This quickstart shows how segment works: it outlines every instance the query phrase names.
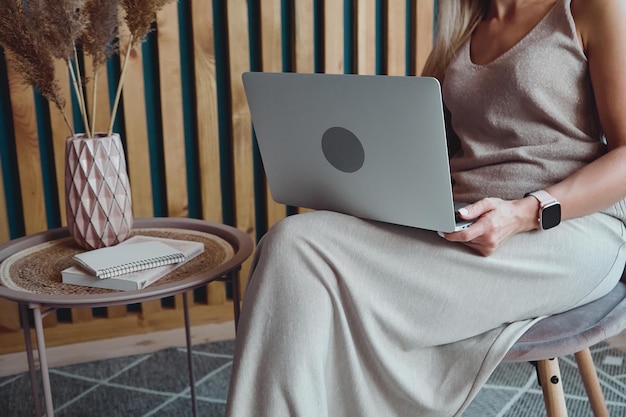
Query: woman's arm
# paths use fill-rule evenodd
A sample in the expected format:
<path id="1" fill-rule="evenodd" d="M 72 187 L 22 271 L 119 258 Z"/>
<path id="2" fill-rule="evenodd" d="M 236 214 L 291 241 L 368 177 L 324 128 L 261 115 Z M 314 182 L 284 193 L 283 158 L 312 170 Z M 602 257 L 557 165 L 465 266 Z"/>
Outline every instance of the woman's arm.
<path id="1" fill-rule="evenodd" d="M 561 202 L 563 219 L 584 216 L 607 208 L 626 197 L 626 41 L 626 0 L 572 0 L 572 10 L 581 43 L 589 61 L 590 74 L 600 120 L 608 145 L 607 153 L 562 181 L 545 189 Z M 528 197 L 519 200 L 507 201 L 495 198 L 484 199 L 467 207 L 467 212 L 460 215 L 466 219 L 478 219 L 471 227 L 463 231 L 444 235 L 448 240 L 463 242 L 485 256 L 494 252 L 500 244 L 515 234 L 538 228 L 537 216 L 539 204 L 535 198 Z"/>
<path id="2" fill-rule="evenodd" d="M 590 74 L 600 120 L 608 145 L 609 152 L 562 182 L 546 189 L 561 202 L 563 218 L 572 218 L 592 213 L 606 208 L 626 197 L 626 4 L 625 0 L 573 0 L 572 10 L 582 44 L 589 61 Z"/>

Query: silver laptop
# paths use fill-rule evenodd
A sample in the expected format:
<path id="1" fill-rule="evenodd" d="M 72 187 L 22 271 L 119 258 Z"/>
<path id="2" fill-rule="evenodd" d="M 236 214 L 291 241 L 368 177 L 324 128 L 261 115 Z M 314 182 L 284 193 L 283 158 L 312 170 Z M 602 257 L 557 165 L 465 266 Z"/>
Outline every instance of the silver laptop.
<path id="1" fill-rule="evenodd" d="M 440 85 L 435 78 L 419 77 L 280 73 L 248 72 L 243 74 L 243 81 L 262 160 L 273 199 L 277 202 L 294 206 L 335 211 L 374 220 L 436 231 L 450 232 L 467 227 L 471 223 L 455 219 L 456 208 L 453 200 Z"/>

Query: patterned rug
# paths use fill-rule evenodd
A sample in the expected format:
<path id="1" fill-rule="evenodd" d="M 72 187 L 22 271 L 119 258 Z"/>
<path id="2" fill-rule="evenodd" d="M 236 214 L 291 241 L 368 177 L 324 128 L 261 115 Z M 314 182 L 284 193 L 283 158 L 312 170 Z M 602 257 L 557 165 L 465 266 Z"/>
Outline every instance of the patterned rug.
<path id="1" fill-rule="evenodd" d="M 170 348 L 152 353 L 61 367 L 49 370 L 56 417 L 150 417 L 180 417 L 192 415 L 187 371 L 186 350 L 181 348 Z M 534 367 L 527 363 L 501 364 L 462 417 L 541 417 L 546 415 L 540 388 L 537 383 Z M 193 353 L 196 381 L 196 392 L 199 417 L 223 417 L 233 352 L 233 341 L 226 341 L 194 346 Z M 602 343 L 591 350 L 611 416 L 626 417 L 626 355 Z M 0 378 L 0 415 L 18 417 L 34 415 L 28 374 Z M 592 417 L 573 357 L 564 357 L 560 362 L 570 417 Z"/>

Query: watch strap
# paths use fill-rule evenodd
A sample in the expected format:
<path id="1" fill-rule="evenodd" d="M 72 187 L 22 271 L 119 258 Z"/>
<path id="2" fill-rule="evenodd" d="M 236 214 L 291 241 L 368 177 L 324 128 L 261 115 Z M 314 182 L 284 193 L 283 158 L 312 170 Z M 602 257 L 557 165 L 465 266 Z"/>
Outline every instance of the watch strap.
<path id="1" fill-rule="evenodd" d="M 544 190 L 538 190 L 536 191 L 530 192 L 525 195 L 526 196 L 532 196 L 538 200 L 542 208 L 549 204 L 557 201 L 554 197 Z"/>

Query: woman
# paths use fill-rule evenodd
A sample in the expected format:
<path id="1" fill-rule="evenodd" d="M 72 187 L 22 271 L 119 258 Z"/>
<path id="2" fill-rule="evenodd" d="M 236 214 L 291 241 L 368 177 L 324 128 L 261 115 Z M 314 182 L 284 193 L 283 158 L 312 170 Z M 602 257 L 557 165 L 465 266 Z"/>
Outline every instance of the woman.
<path id="1" fill-rule="evenodd" d="M 626 46 L 626 5 L 624 0 L 441 0 L 437 41 L 424 73 L 441 79 L 445 102 L 456 137 L 451 162 L 455 199 L 470 203 L 460 215 L 477 221 L 466 230 L 439 236 L 432 232 L 378 223 L 330 212 L 316 212 L 287 218 L 269 231 L 257 250 L 241 318 L 226 416 L 457 416 L 466 407 L 509 348 L 537 318 L 564 311 L 606 295 L 619 281 L 625 263 L 626 179 L 626 118 L 621 114 L 626 106 Z M 561 218 L 554 210 L 554 200 L 560 202 Z"/>

